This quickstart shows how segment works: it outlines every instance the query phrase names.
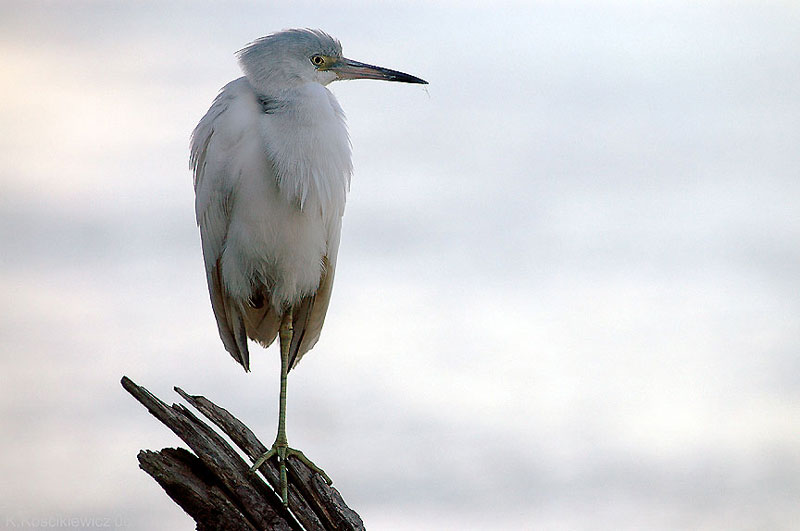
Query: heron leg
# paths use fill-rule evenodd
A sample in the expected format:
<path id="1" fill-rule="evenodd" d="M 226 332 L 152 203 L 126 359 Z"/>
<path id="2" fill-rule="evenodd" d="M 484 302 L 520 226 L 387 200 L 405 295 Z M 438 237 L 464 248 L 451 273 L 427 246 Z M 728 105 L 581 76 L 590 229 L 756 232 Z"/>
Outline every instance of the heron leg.
<path id="1" fill-rule="evenodd" d="M 295 456 L 313 471 L 320 474 L 330 486 L 332 481 L 323 470 L 312 462 L 299 450 L 289 447 L 285 428 L 287 379 L 289 368 L 289 352 L 293 334 L 292 317 L 292 311 L 290 307 L 283 315 L 279 331 L 281 359 L 280 394 L 278 430 L 276 438 L 271 449 L 256 460 L 250 471 L 255 471 L 271 458 L 277 457 L 280 476 L 280 495 L 284 505 L 288 505 L 288 486 L 286 466 L 286 459 L 290 456 Z"/>

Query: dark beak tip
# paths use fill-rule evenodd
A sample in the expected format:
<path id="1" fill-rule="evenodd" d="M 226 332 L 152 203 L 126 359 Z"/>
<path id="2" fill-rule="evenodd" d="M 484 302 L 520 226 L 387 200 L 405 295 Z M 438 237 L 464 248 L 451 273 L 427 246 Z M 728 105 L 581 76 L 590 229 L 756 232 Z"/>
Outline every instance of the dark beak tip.
<path id="1" fill-rule="evenodd" d="M 394 81 L 398 81 L 405 82 L 413 84 L 429 84 L 427 81 L 422 79 L 415 76 L 407 75 L 407 77 L 403 78 L 395 78 L 391 80 Z"/>

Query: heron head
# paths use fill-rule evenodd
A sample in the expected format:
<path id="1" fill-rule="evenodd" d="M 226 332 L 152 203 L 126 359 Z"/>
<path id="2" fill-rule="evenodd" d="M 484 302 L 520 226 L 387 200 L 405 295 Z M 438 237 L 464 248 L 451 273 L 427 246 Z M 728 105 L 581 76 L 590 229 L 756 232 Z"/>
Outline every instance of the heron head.
<path id="1" fill-rule="evenodd" d="M 401 72 L 356 61 L 343 57 L 341 42 L 320 30 L 300 29 L 289 29 L 260 38 L 238 52 L 239 61 L 249 81 L 256 86 L 257 90 L 268 93 L 315 81 L 325 86 L 335 80 L 356 79 L 368 79 L 427 84 L 424 80 Z"/>

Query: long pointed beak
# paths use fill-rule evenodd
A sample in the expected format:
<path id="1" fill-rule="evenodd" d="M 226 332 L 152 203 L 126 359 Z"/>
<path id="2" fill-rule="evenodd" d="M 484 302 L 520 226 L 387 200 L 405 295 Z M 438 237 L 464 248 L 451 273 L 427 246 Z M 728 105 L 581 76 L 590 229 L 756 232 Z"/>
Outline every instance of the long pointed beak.
<path id="1" fill-rule="evenodd" d="M 345 58 L 341 58 L 330 66 L 330 70 L 336 73 L 339 80 L 356 79 L 371 79 L 420 84 L 428 84 L 426 81 L 411 75 L 391 69 L 375 66 Z"/>

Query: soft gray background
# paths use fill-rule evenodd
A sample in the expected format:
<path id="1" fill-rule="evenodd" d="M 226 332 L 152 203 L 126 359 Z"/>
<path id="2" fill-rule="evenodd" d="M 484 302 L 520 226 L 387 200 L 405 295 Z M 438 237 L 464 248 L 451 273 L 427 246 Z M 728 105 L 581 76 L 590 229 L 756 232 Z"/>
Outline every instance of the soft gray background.
<path id="1" fill-rule="evenodd" d="M 341 39 L 347 56 L 425 77 L 429 87 L 360 81 L 331 86 L 349 116 L 355 166 L 332 305 L 321 341 L 290 376 L 289 439 L 327 470 L 370 529 L 791 529 L 800 521 L 800 62 L 800 8 L 796 2 L 675 2 L 407 3 L 377 8 L 370 3 L 280 6 L 237 3 L 5 2 L 0 7 L 0 308 L 0 527 L 57 517 L 108 518 L 131 529 L 192 529 L 192 523 L 136 465 L 137 450 L 177 445 L 179 441 L 119 387 L 123 373 L 171 402 L 173 384 L 207 396 L 232 410 L 271 442 L 277 415 L 278 351 L 253 348 L 253 373 L 247 376 L 222 349 L 206 292 L 187 156 L 188 136 L 220 87 L 240 74 L 232 53 L 257 36 L 286 27 L 320 27 Z"/>

